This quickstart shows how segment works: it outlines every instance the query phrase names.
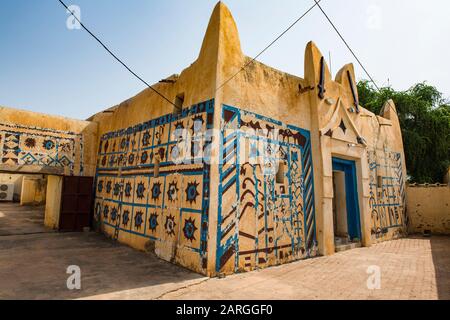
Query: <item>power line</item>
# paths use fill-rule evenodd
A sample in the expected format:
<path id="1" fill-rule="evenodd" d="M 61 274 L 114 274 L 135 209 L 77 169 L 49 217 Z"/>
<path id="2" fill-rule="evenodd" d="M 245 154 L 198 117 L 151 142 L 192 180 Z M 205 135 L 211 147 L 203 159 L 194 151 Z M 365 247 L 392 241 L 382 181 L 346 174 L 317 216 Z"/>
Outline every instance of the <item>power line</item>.
<path id="1" fill-rule="evenodd" d="M 176 107 L 178 107 L 176 105 L 161 93 L 150 85 L 132 70 L 123 62 L 96 36 L 80 21 L 62 0 L 58 0 L 77 21 L 81 26 L 84 30 L 88 32 L 108 53 L 124 67 L 133 75 L 150 89 L 166 101 L 170 103 L 172 105 Z"/>
<path id="2" fill-rule="evenodd" d="M 369 78 L 373 84 L 374 84 L 378 91 L 382 91 L 381 90 L 376 83 L 364 66 L 352 49 L 342 35 L 334 24 L 326 13 L 322 8 L 319 3 L 321 1 L 314 0 L 316 4 L 331 25 L 344 43 L 356 60 L 361 67 Z"/>
<path id="3" fill-rule="evenodd" d="M 242 66 L 236 73 L 218 87 L 217 87 L 216 91 L 220 90 L 223 87 L 233 79 L 241 72 L 243 71 L 259 57 L 271 47 L 280 39 L 290 30 L 301 20 L 321 2 L 321 0 L 319 0 L 312 6 L 295 21 L 284 31 L 267 46 L 252 59 Z"/>
<path id="4" fill-rule="evenodd" d="M 337 28 L 322 8 L 319 3 L 321 1 L 314 0 L 316 4 L 321 11 L 337 33 L 341 39 L 347 47 L 358 63 L 364 71 L 374 85 L 378 91 L 381 94 L 381 90 L 374 80 L 368 72 L 354 52 L 349 45 Z M 378 143 L 380 137 L 378 134 L 375 139 L 376 140 L 374 144 L 377 147 Z M 387 102 L 392 109 L 393 107 L 391 103 L 389 99 Z M 379 130 L 381 130 L 381 126 L 379 126 Z"/>

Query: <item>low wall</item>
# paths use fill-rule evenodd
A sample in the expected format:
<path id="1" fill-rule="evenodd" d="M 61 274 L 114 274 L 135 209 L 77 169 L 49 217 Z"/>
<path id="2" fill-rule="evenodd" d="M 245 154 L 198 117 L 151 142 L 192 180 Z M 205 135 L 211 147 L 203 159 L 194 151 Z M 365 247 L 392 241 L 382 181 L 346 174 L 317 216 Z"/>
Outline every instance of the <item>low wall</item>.
<path id="1" fill-rule="evenodd" d="M 8 173 L 43 174 L 87 176 L 93 176 L 95 172 L 97 147 L 97 133 L 98 127 L 96 123 L 43 114 L 29 111 L 8 108 L 0 106 L 0 172 Z"/>
<path id="2" fill-rule="evenodd" d="M 434 234 L 450 234 L 450 186 L 440 185 L 411 185 L 407 187 L 407 211 L 409 219 L 409 227 L 408 229 L 410 233 L 421 233 L 426 230 L 430 231 Z"/>
<path id="3" fill-rule="evenodd" d="M 31 177 L 27 176 L 23 176 L 22 187 L 20 202 L 21 205 L 40 205 L 44 204 L 46 199 L 47 179 L 44 177 L 35 176 Z"/>

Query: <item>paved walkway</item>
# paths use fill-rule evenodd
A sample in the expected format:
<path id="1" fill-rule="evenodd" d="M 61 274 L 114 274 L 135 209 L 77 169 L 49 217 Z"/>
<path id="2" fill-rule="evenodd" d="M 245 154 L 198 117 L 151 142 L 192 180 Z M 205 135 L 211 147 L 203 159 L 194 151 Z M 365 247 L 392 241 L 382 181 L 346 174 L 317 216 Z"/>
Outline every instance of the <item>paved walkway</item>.
<path id="1" fill-rule="evenodd" d="M 203 277 L 149 255 L 116 243 L 97 233 L 45 233 L 37 208 L 7 207 L 3 204 L 0 208 L 0 260 L 0 299 L 197 299 L 201 300 L 220 299 L 253 299 L 258 300 L 281 299 L 450 299 L 450 237 L 412 238 L 386 242 L 367 248 L 361 248 L 339 253 L 332 256 L 311 259 L 249 273 L 235 275 L 222 279 L 211 279 Z M 68 291 L 66 283 L 69 276 L 66 272 L 69 265 L 78 265 L 81 269 L 81 290 Z M 368 270 L 369 266 L 379 266 L 381 273 L 381 287 L 378 291 L 367 289 Z"/>
<path id="2" fill-rule="evenodd" d="M 332 256 L 316 258 L 255 272 L 231 276 L 224 279 L 212 279 L 200 284 L 165 295 L 163 299 L 259 299 L 267 300 L 274 299 L 406 299 L 450 299 L 450 237 L 433 237 L 429 239 L 419 237 L 385 242 L 369 248 L 361 248 L 336 254 Z M 381 271 L 381 290 L 369 290 L 367 286 L 368 275 L 367 270 L 369 266 L 379 266 Z"/>

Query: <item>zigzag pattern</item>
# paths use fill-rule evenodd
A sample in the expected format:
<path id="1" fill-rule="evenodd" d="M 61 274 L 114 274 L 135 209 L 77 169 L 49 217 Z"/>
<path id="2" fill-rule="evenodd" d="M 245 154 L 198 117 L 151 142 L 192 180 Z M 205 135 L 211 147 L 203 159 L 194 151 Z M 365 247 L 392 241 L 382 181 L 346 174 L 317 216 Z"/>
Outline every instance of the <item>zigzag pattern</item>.
<path id="1" fill-rule="evenodd" d="M 69 132 L 65 132 L 54 130 L 23 126 L 0 123 L 0 163 L 7 165 L 30 165 L 54 167 L 69 167 L 72 174 L 73 173 L 76 154 L 79 153 L 80 165 L 80 176 L 83 172 L 82 157 L 83 140 L 82 135 Z M 79 150 L 75 150 L 75 139 L 79 139 Z"/>
<path id="2" fill-rule="evenodd" d="M 372 227 L 372 237 L 377 238 L 383 237 L 390 229 L 400 227 L 405 225 L 405 200 L 406 200 L 402 161 L 400 153 L 393 152 L 385 150 L 373 150 L 368 152 L 368 159 L 370 171 L 370 196 L 369 205 L 371 209 Z M 378 178 L 381 174 L 381 187 L 379 184 Z"/>
<path id="3" fill-rule="evenodd" d="M 313 173 L 312 161 L 311 146 L 309 139 L 305 146 L 302 156 L 303 173 L 304 189 L 304 214 L 305 218 L 306 240 L 307 248 L 312 248 L 315 240 L 315 224 L 314 209 L 315 211 L 314 196 Z"/>
<path id="4" fill-rule="evenodd" d="M 295 224 L 294 229 L 297 236 L 297 242 L 300 243 L 304 238 L 304 228 L 303 197 L 304 192 L 303 181 L 303 175 L 302 175 L 298 160 L 298 154 L 293 152 L 292 151 L 290 164 L 291 180 L 291 185 L 292 191 L 293 201 L 296 205 L 293 206 L 294 213 L 295 219 Z"/>
<path id="5" fill-rule="evenodd" d="M 237 152 L 238 142 L 237 132 L 234 129 L 229 135 L 225 136 L 227 128 L 237 127 L 239 118 L 237 113 L 232 114 L 230 113 L 227 118 L 228 122 L 224 126 L 223 130 L 221 164 L 220 165 L 220 181 L 219 192 L 222 199 L 230 199 L 226 202 L 220 202 L 219 207 L 218 240 L 217 265 L 220 270 L 232 257 L 238 250 L 238 234 L 240 210 L 238 207 L 238 195 L 236 187 L 239 176 Z"/>
<path id="6" fill-rule="evenodd" d="M 286 127 L 282 123 L 232 107 L 224 106 L 222 125 L 222 130 L 219 196 L 216 265 L 216 272 L 236 272 L 243 269 L 247 270 L 286 262 L 313 255 L 315 246 L 315 232 L 313 175 L 309 135 L 307 131 L 292 127 Z M 274 165 L 278 160 L 287 164 L 287 171 L 282 175 L 284 182 L 275 181 Z M 241 163 L 241 148 L 250 151 L 249 162 Z M 270 128 L 270 133 L 254 132 L 257 128 Z"/>

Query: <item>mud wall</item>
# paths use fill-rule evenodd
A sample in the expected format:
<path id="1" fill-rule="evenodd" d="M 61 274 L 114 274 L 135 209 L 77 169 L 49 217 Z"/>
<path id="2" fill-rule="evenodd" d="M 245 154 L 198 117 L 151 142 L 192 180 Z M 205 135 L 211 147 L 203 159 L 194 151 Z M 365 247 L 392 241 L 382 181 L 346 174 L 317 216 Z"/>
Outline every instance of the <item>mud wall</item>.
<path id="1" fill-rule="evenodd" d="M 181 115 L 170 114 L 129 128 L 104 134 L 101 138 L 99 146 L 96 186 L 95 215 L 103 230 L 113 237 L 138 249 L 150 251 L 166 260 L 177 263 L 200 273 L 206 273 L 207 256 L 210 168 L 209 159 L 210 141 L 206 131 L 212 128 L 213 104 L 212 100 L 184 109 Z"/>
<path id="2" fill-rule="evenodd" d="M 450 234 L 450 186 L 407 186 L 407 211 L 409 220 L 408 229 L 409 233 L 421 233 L 427 230 L 431 231 L 434 234 Z"/>

